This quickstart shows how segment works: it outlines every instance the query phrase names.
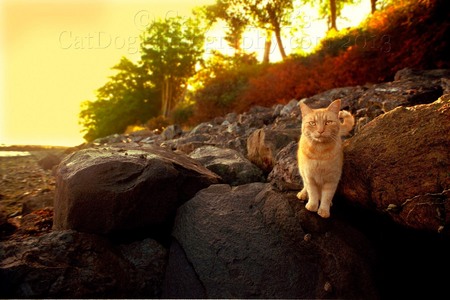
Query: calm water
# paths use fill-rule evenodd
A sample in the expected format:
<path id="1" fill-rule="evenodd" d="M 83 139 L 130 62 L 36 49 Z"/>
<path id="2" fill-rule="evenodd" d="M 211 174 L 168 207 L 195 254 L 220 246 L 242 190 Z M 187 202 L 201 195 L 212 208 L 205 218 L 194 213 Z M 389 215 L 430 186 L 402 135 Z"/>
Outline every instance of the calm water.
<path id="1" fill-rule="evenodd" d="M 30 156 L 31 154 L 30 152 L 26 151 L 0 151 L 0 157 L 9 157 L 26 156 Z"/>

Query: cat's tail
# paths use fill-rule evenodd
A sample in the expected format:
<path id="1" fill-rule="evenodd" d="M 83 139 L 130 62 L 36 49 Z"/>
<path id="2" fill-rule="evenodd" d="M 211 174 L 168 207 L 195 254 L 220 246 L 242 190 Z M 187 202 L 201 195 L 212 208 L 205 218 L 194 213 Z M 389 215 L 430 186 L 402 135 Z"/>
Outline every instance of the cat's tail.
<path id="1" fill-rule="evenodd" d="M 353 116 L 350 112 L 343 110 L 339 112 L 339 118 L 344 120 L 342 121 L 340 128 L 340 134 L 341 136 L 345 136 L 349 134 L 353 127 L 355 123 L 355 120 Z"/>

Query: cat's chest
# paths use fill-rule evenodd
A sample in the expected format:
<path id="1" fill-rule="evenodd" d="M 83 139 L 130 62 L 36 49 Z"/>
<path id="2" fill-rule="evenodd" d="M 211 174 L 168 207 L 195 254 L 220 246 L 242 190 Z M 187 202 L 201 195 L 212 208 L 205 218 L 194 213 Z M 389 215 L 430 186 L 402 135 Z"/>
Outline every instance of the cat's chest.
<path id="1" fill-rule="evenodd" d="M 312 171 L 324 173 L 328 172 L 331 169 L 333 169 L 333 166 L 337 163 L 332 160 L 323 161 L 321 160 L 312 160 L 307 164 L 307 168 L 311 170 Z"/>
<path id="2" fill-rule="evenodd" d="M 303 170 L 301 171 L 302 175 L 306 177 L 320 185 L 326 182 L 332 182 L 336 180 L 340 177 L 341 173 L 342 165 L 340 161 L 328 161 L 312 160 L 302 166 Z"/>
<path id="3" fill-rule="evenodd" d="M 342 167 L 342 160 L 341 156 L 337 154 L 337 155 L 331 157 L 327 157 L 327 159 L 309 159 L 307 158 L 303 160 L 300 167 L 304 169 L 306 172 L 311 173 L 321 174 L 325 176 L 325 175 L 329 173 L 333 173 L 337 170 L 341 169 Z"/>

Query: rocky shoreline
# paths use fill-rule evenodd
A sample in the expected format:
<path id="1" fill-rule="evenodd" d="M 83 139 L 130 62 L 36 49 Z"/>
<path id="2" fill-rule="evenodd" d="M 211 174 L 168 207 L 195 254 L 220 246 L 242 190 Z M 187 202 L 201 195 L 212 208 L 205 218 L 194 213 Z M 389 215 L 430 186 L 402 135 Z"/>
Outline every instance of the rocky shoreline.
<path id="1" fill-rule="evenodd" d="M 14 234 L 35 234 L 41 232 L 48 232 L 52 226 L 55 183 L 55 177 L 52 170 L 61 160 L 64 155 L 66 148 L 60 147 L 23 146 L 8 146 L 6 147 L 0 147 L 0 151 L 17 152 L 12 155 L 0 156 L 0 231 L 0 239 L 3 240 L 10 238 Z"/>
<path id="2" fill-rule="evenodd" d="M 295 153 L 300 132 L 301 117 L 297 99 L 270 108 L 256 107 L 243 114 L 229 114 L 201 124 L 186 133 L 174 124 L 160 134 L 147 131 L 107 137 L 79 147 L 41 157 L 25 157 L 21 170 L 14 170 L 14 161 L 2 173 L 5 178 L 21 171 L 26 178 L 18 180 L 20 189 L 31 188 L 32 192 L 24 197 L 22 191 L 0 192 L 2 204 L 28 197 L 39 205 L 24 211 L 24 205 L 1 213 L 2 242 L 0 249 L 0 293 L 6 297 L 81 298 L 89 297 L 202 298 L 334 298 L 443 297 L 448 294 L 445 277 L 438 271 L 450 267 L 450 213 L 450 156 L 450 70 L 416 71 L 405 69 L 398 72 L 394 81 L 375 85 L 337 88 L 303 100 L 312 107 L 324 107 L 337 98 L 357 117 L 357 125 L 352 137 L 345 141 L 345 162 L 344 171 L 330 219 L 323 219 L 307 211 L 294 194 L 303 186 L 297 169 Z"/>

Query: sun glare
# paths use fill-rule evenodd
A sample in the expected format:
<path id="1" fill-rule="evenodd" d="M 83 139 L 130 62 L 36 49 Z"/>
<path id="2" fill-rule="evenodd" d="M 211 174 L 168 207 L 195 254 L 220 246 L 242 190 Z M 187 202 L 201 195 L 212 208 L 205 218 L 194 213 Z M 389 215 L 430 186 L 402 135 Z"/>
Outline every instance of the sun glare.
<path id="1" fill-rule="evenodd" d="M 29 144 L 74 146 L 83 142 L 81 128 L 78 123 L 81 102 L 95 99 L 95 91 L 104 84 L 113 73 L 110 69 L 119 62 L 122 55 L 134 61 L 139 58 L 139 37 L 144 29 L 157 18 L 166 18 L 177 15 L 188 16 L 194 6 L 215 2 L 215 0 L 206 0 L 190 3 L 180 0 L 169 0 L 162 2 L 158 0 L 110 1 L 85 1 L 5 0 L 0 2 L 1 22 L 1 48 L 0 52 L 2 67 L 0 111 L 0 144 Z"/>
<path id="2" fill-rule="evenodd" d="M 81 102 L 95 99 L 95 90 L 102 86 L 112 74 L 111 67 L 118 63 L 122 55 L 134 61 L 139 58 L 139 37 L 144 29 L 155 19 L 173 16 L 189 16 L 193 7 L 208 4 L 214 4 L 215 0 L 196 1 L 193 3 L 180 0 L 168 0 L 164 2 L 150 0 L 144 1 L 59 1 L 5 0 L 0 3 L 1 12 L 0 59 L 1 68 L 0 81 L 0 144 L 33 144 L 74 146 L 83 142 L 78 119 Z M 301 52 L 305 53 L 312 52 L 326 31 L 326 23 L 318 17 L 314 9 L 302 7 L 292 15 L 298 21 L 291 28 L 283 28 L 283 42 L 287 53 Z M 206 53 L 216 50 L 232 55 L 234 51 L 225 40 L 225 24 L 219 23 L 208 32 L 205 42 Z M 255 28 L 248 28 L 242 39 L 242 49 L 248 52 L 256 52 L 258 59 L 262 61 L 266 34 Z M 338 25 L 342 29 L 359 23 L 366 15 L 367 8 L 346 7 L 342 13 L 344 17 Z M 273 63 L 281 59 L 276 42 L 273 36 L 270 59 Z M 303 22 L 301 32 L 299 23 Z"/>
<path id="3" fill-rule="evenodd" d="M 327 22 L 319 14 L 317 8 L 307 4 L 303 4 L 295 8 L 291 15 L 292 26 L 282 28 L 282 40 L 286 53 L 308 54 L 316 50 L 320 42 L 327 34 Z M 345 5 L 338 20 L 337 25 L 339 29 L 344 29 L 350 27 L 358 26 L 370 13 L 370 2 L 366 1 L 355 5 Z M 225 54 L 234 55 L 234 49 L 225 41 L 225 33 L 227 29 L 227 25 L 223 22 L 218 22 L 212 29 L 208 31 L 205 42 L 206 55 L 210 54 L 213 50 L 217 50 Z M 256 52 L 258 60 L 262 61 L 265 47 L 266 34 L 263 30 L 250 26 L 244 32 L 241 44 L 241 49 L 246 52 Z M 275 37 L 272 35 L 270 51 L 270 61 L 274 62 L 282 60 Z"/>

